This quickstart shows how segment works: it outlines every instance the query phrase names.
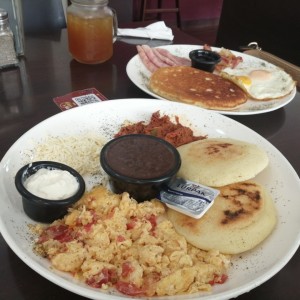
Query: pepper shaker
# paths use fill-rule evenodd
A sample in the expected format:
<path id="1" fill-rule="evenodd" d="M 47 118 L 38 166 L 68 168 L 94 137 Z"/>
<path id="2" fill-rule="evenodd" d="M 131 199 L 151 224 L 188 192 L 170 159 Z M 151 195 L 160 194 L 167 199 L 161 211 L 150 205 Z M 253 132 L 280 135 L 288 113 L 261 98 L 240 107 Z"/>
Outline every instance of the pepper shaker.
<path id="1" fill-rule="evenodd" d="M 3 68 L 17 65 L 18 62 L 15 50 L 13 33 L 12 32 L 9 25 L 8 13 L 3 9 L 0 8 L 0 69 Z"/>

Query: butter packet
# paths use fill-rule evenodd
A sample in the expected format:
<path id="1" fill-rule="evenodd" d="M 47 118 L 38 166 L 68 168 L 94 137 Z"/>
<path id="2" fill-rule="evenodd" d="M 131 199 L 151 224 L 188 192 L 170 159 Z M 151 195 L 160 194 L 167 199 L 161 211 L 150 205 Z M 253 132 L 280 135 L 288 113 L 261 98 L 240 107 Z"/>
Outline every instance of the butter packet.
<path id="1" fill-rule="evenodd" d="M 179 212 L 187 215 L 194 218 L 198 219 L 202 217 L 205 213 L 212 205 L 215 199 L 219 194 L 219 190 L 209 187 L 190 181 L 186 180 L 182 178 L 176 178 L 167 185 L 164 185 L 159 193 L 158 198 L 163 202 L 169 207 Z"/>

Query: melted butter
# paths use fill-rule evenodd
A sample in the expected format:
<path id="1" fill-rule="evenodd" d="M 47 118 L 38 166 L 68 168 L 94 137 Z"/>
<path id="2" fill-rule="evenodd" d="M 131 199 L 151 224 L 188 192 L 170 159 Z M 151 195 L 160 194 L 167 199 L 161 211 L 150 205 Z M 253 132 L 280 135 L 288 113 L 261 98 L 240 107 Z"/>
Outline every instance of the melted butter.
<path id="1" fill-rule="evenodd" d="M 41 198 L 49 200 L 62 200 L 67 198 L 75 194 L 79 187 L 79 183 L 73 175 L 67 171 L 56 169 L 52 170 L 44 168 L 41 168 L 34 174 L 27 179 L 24 184 L 25 188 L 31 193 Z"/>

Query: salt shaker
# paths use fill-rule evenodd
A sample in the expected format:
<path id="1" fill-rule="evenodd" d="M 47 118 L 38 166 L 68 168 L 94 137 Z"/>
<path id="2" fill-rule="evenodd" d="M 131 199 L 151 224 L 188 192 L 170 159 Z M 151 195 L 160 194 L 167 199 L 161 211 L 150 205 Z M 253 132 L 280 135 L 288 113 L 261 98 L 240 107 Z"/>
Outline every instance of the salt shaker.
<path id="1" fill-rule="evenodd" d="M 17 65 L 18 62 L 15 50 L 14 43 L 14 39 L 12 31 L 10 28 L 9 23 L 8 14 L 5 10 L 0 8 L 0 69 L 3 68 Z"/>

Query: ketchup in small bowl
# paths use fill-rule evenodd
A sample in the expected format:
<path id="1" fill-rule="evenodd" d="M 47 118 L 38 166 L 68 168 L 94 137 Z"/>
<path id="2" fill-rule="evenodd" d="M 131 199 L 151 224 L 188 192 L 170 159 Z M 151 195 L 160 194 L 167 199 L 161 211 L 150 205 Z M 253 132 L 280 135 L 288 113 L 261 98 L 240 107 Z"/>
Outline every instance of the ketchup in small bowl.
<path id="1" fill-rule="evenodd" d="M 195 49 L 197 50 L 192 50 L 189 54 L 192 63 L 192 67 L 203 70 L 203 71 L 212 72 L 214 71 L 216 64 L 220 62 L 221 60 L 221 56 L 217 53 L 215 51 L 199 49 Z"/>
<path id="2" fill-rule="evenodd" d="M 100 162 L 103 169 L 109 176 L 111 189 L 116 193 L 128 192 L 130 196 L 139 202 L 152 199 L 158 196 L 161 185 L 169 182 L 176 174 L 180 168 L 181 162 L 179 153 L 174 146 L 162 139 L 150 135 L 138 134 L 129 134 L 114 139 L 108 142 L 102 149 L 100 155 Z"/>

